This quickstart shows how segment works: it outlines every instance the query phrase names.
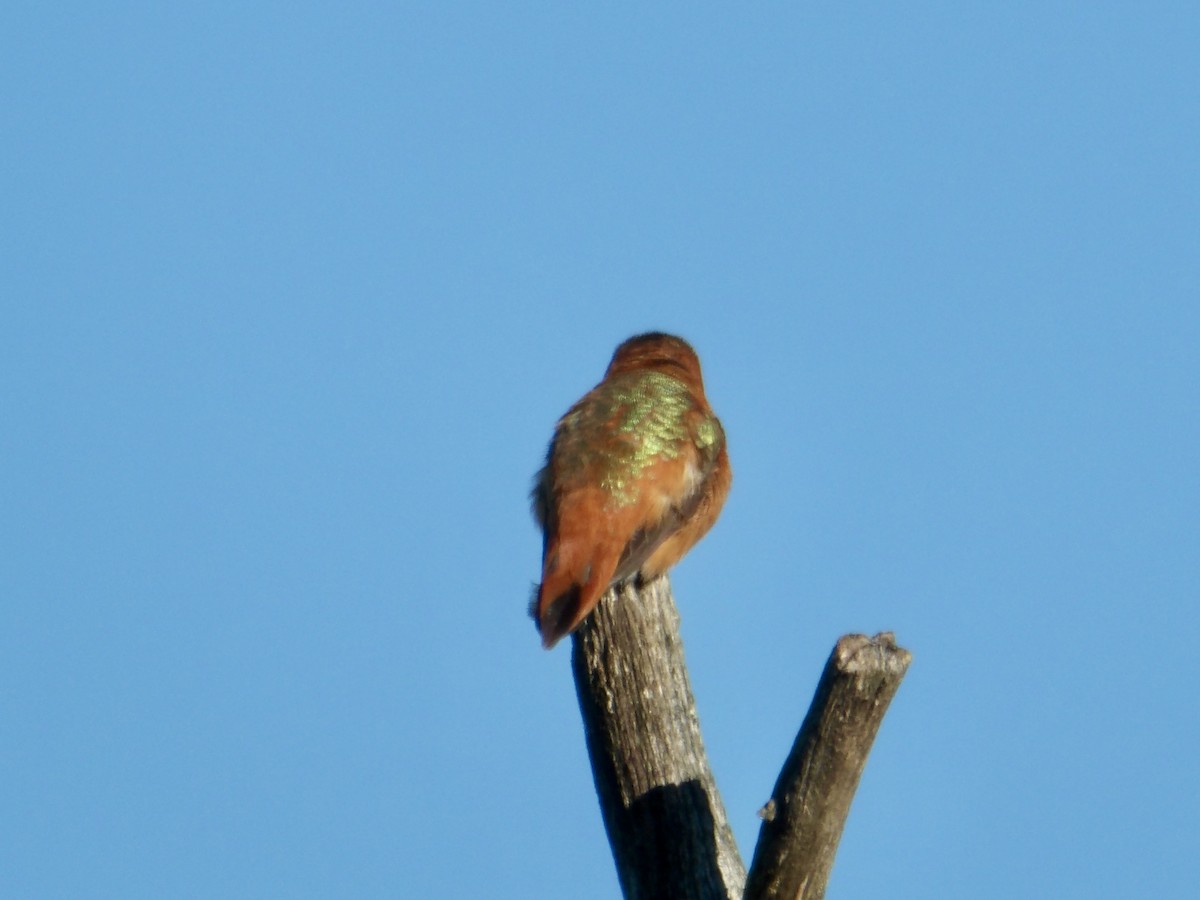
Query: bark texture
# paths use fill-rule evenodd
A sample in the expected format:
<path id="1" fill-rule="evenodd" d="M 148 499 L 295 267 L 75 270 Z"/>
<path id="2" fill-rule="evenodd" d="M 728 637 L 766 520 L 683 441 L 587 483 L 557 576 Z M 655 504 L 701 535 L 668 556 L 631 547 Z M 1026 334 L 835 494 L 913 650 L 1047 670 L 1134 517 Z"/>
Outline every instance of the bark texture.
<path id="1" fill-rule="evenodd" d="M 666 576 L 638 588 L 629 585 L 608 592 L 595 611 L 572 636 L 572 665 L 596 788 L 625 900 L 808 900 L 822 898 L 849 808 L 880 723 L 911 661 L 911 654 L 896 645 L 893 634 L 843 636 L 838 642 L 825 667 L 810 708 L 766 806 L 749 877 L 739 855 L 705 751 L 679 633 L 679 619 Z"/>
<path id="2" fill-rule="evenodd" d="M 679 634 L 679 620 L 666 576 L 637 589 L 630 586 L 609 592 L 572 638 L 572 664 L 596 787 L 625 900 L 733 900 L 742 896 L 745 872 L 707 759 Z"/>
<path id="3" fill-rule="evenodd" d="M 816 900 L 823 897 L 844 824 L 870 749 L 884 715 L 911 661 L 911 653 L 897 646 L 891 632 L 870 637 L 849 634 L 839 640 L 826 665 L 811 706 L 778 779 L 770 800 L 761 812 L 763 820 L 745 892 L 746 900 Z"/>

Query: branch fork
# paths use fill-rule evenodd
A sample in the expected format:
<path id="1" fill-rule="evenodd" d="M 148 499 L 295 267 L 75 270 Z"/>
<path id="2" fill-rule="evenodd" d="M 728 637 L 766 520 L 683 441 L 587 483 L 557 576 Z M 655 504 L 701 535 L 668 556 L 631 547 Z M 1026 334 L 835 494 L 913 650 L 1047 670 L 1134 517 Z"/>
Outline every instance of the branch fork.
<path id="1" fill-rule="evenodd" d="M 880 723 L 911 661 L 911 653 L 897 646 L 893 634 L 845 635 L 837 643 L 825 667 L 810 708 L 760 817 L 763 821 L 748 876 L 739 853 L 705 751 L 679 633 L 679 617 L 665 575 L 639 587 L 629 583 L 609 591 L 595 611 L 572 636 L 572 665 L 595 783 L 625 900 L 816 900 L 822 898 L 850 805 Z"/>

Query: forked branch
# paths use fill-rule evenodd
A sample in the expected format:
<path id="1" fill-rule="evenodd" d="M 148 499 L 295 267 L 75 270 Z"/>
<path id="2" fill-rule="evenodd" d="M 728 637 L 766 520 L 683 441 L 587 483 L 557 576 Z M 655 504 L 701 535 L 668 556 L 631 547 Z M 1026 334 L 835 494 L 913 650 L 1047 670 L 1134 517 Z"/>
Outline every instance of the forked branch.
<path id="1" fill-rule="evenodd" d="M 706 754 L 679 634 L 679 618 L 665 576 L 638 589 L 631 586 L 611 591 L 572 637 L 572 664 L 597 794 L 626 900 L 721 900 L 822 897 L 840 834 L 872 741 L 909 662 L 909 652 L 897 647 L 891 635 L 842 637 L 830 658 L 810 709 L 768 803 L 748 882 Z"/>

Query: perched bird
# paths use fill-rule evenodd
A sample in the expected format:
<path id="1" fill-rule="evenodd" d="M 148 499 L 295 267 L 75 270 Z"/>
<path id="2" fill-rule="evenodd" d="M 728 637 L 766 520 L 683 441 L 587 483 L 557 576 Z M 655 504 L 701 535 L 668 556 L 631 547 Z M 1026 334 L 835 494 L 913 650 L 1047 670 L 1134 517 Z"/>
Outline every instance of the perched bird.
<path id="1" fill-rule="evenodd" d="M 728 493 L 732 479 L 723 428 L 705 398 L 699 360 L 693 349 L 680 337 L 654 332 L 632 337 L 617 347 L 602 381 L 575 404 L 557 423 L 544 466 L 536 477 L 532 497 L 534 514 L 544 534 L 541 582 L 531 610 L 546 649 L 574 630 L 589 614 L 609 587 L 637 576 L 648 582 L 675 564 L 714 524 Z"/>

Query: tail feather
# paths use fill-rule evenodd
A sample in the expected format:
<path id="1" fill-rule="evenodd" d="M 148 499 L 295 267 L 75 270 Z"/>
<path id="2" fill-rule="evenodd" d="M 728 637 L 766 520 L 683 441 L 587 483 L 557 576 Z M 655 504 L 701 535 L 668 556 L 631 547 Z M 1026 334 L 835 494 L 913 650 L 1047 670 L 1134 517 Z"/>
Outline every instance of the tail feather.
<path id="1" fill-rule="evenodd" d="M 563 591 L 548 601 L 540 595 L 534 616 L 542 639 L 543 647 L 548 650 L 573 630 L 586 613 L 580 615 L 581 585 L 571 584 Z"/>
<path id="2" fill-rule="evenodd" d="M 592 610 L 611 583 L 619 551 L 611 552 L 606 547 L 592 547 L 590 552 L 579 552 L 585 545 L 577 542 L 555 541 L 548 547 L 542 581 L 534 604 L 533 613 L 545 648 L 549 648 L 575 629 Z"/>

